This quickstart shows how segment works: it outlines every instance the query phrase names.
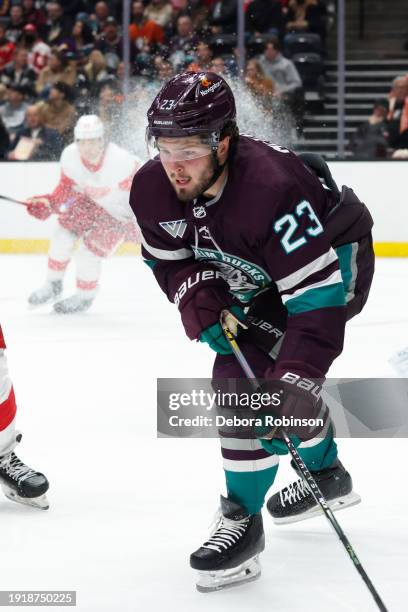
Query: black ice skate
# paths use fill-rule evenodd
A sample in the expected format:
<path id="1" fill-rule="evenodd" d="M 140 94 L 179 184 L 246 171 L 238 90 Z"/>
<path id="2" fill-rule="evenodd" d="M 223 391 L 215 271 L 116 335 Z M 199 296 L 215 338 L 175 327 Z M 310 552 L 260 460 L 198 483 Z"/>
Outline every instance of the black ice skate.
<path id="1" fill-rule="evenodd" d="M 70 297 L 60 301 L 56 302 L 53 307 L 55 312 L 59 314 L 76 314 L 74 313 L 84 312 L 89 309 L 93 302 L 93 298 L 84 298 L 84 296 L 80 294 L 75 294 Z"/>
<path id="2" fill-rule="evenodd" d="M 54 301 L 61 295 L 63 288 L 63 284 L 61 280 L 57 280 L 55 281 L 48 281 L 40 288 L 32 293 L 28 298 L 28 302 L 31 307 L 35 307 L 44 305 L 50 303 Z"/>
<path id="3" fill-rule="evenodd" d="M 245 583 L 254 580 L 260 576 L 261 572 L 258 556 L 264 549 L 265 541 L 261 514 L 247 515 L 245 510 L 233 501 L 221 496 L 221 512 L 218 518 L 217 526 L 210 539 L 190 556 L 190 566 L 199 572 L 199 578 L 196 589 L 201 592 L 210 592 Z"/>
<path id="4" fill-rule="evenodd" d="M 0 457 L 0 484 L 5 495 L 10 500 L 27 505 L 46 510 L 49 506 L 48 501 L 45 494 L 49 487 L 48 479 L 42 474 L 32 469 L 22 462 L 13 451 L 10 451 Z M 20 441 L 21 433 L 15 438 Z"/>
<path id="5" fill-rule="evenodd" d="M 302 477 L 272 496 L 267 503 L 267 509 L 272 516 L 276 524 L 282 524 L 300 521 L 322 514 L 321 508 L 315 501 L 308 486 Z M 313 472 L 312 473 L 327 502 L 333 512 L 358 504 L 361 500 L 360 496 L 352 490 L 352 480 L 350 475 L 346 470 L 338 459 L 333 467 Z M 292 461 L 292 466 L 297 471 L 296 467 Z"/>

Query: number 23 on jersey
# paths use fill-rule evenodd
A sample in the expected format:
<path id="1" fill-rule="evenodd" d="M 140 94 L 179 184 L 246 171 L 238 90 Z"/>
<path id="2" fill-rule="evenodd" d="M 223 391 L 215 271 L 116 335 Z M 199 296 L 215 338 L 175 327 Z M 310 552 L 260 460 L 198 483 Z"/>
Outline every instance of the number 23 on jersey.
<path id="1" fill-rule="evenodd" d="M 303 245 L 308 241 L 308 237 L 315 237 L 323 232 L 323 228 L 319 220 L 310 203 L 306 200 L 303 200 L 296 206 L 294 214 L 288 213 L 279 218 L 274 224 L 274 230 L 276 234 L 284 233 L 280 241 L 283 248 L 287 254 L 291 253 Z M 299 219 L 306 213 L 310 221 L 309 225 L 300 236 L 296 233 L 299 226 Z"/>

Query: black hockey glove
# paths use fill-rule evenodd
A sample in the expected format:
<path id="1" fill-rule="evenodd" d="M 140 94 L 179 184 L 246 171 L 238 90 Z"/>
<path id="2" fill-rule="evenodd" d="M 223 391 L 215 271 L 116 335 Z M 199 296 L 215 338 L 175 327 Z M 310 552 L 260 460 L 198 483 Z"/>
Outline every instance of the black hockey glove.
<path id="1" fill-rule="evenodd" d="M 279 428 L 283 427 L 290 436 L 296 447 L 303 441 L 316 437 L 321 433 L 329 417 L 327 408 L 321 398 L 321 381 L 304 378 L 291 372 L 287 372 L 279 379 L 267 379 L 262 387 L 274 400 L 273 405 L 261 409 L 259 415 L 263 422 L 263 426 L 254 428 L 256 436 L 263 439 L 263 444 L 269 451 L 279 454 L 287 454 L 287 448 L 279 434 Z M 269 440 L 267 444 L 264 440 Z"/>

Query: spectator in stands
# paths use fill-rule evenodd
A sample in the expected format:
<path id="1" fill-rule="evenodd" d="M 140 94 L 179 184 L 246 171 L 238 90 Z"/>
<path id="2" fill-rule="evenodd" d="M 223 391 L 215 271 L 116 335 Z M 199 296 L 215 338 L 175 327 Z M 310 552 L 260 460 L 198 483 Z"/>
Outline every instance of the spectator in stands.
<path id="1" fill-rule="evenodd" d="M 139 0 L 132 3 L 132 23 L 129 28 L 129 35 L 132 42 L 140 52 L 146 43 L 149 45 L 160 44 L 164 42 L 164 30 L 160 25 L 146 16 L 143 1 Z"/>
<path id="2" fill-rule="evenodd" d="M 167 0 L 150 0 L 145 10 L 145 15 L 148 20 L 151 20 L 163 28 L 167 27 L 171 21 L 173 14 L 173 9 L 171 3 Z"/>
<path id="3" fill-rule="evenodd" d="M 286 58 L 281 54 L 279 42 L 277 37 L 272 37 L 265 43 L 264 53 L 258 59 L 267 77 L 271 78 L 275 85 L 275 96 L 286 96 L 291 94 L 302 87 L 302 82 L 299 74 L 294 64 L 290 59 Z"/>
<path id="4" fill-rule="evenodd" d="M 289 7 L 286 16 L 286 23 L 285 28 L 287 32 L 302 32 L 306 31 L 318 34 L 324 45 L 326 34 L 326 5 L 319 0 L 290 0 Z"/>
<path id="5" fill-rule="evenodd" d="M 219 56 L 212 58 L 210 70 L 215 73 L 226 78 L 228 78 L 228 71 L 225 62 L 224 58 L 220 56 Z"/>
<path id="6" fill-rule="evenodd" d="M 389 131 L 390 135 L 389 139 L 390 145 L 393 149 L 404 149 L 408 148 L 408 75 L 396 77 L 393 81 L 391 90 L 389 96 L 389 109 L 387 117 L 389 124 Z"/>
<path id="7" fill-rule="evenodd" d="M 73 95 L 72 88 L 64 82 L 57 82 L 52 85 L 48 100 L 39 104 L 39 108 L 42 125 L 57 130 L 64 140 L 64 145 L 68 144 L 72 141 L 73 133 L 73 129 L 76 122 L 76 113 L 75 108 L 71 102 Z"/>
<path id="8" fill-rule="evenodd" d="M 194 32 L 191 18 L 186 15 L 181 15 L 177 21 L 177 35 L 170 40 L 169 46 L 170 60 L 176 72 L 182 69 L 195 59 L 195 50 L 198 43 L 198 37 Z"/>
<path id="9" fill-rule="evenodd" d="M 10 11 L 10 21 L 7 27 L 6 33 L 7 39 L 16 44 L 20 38 L 25 22 L 23 12 L 23 8 L 20 3 L 16 3 L 11 6 Z"/>
<path id="10" fill-rule="evenodd" d="M 20 42 L 20 46 L 28 51 L 28 63 L 33 70 L 38 74 L 48 63 L 49 58 L 51 54 L 51 49 L 40 37 L 35 25 L 30 23 L 23 27 L 22 37 Z"/>
<path id="11" fill-rule="evenodd" d="M 36 84 L 36 90 L 39 95 L 46 97 L 48 94 L 52 85 L 57 82 L 62 82 L 72 87 L 75 83 L 76 79 L 76 71 L 69 61 L 66 54 L 64 52 L 54 48 L 51 52 L 48 65 L 40 71 Z"/>
<path id="12" fill-rule="evenodd" d="M 283 16 L 281 3 L 277 0 L 253 0 L 249 5 L 246 12 L 246 30 L 255 33 L 268 33 L 278 35 L 280 35 L 283 30 Z"/>
<path id="13" fill-rule="evenodd" d="M 216 1 L 210 10 L 209 21 L 213 34 L 224 33 L 236 33 L 237 25 L 237 4 L 236 0 L 223 0 L 221 1 Z"/>
<path id="14" fill-rule="evenodd" d="M 97 27 L 96 30 L 98 34 L 102 34 L 107 20 L 110 15 L 109 7 L 107 2 L 101 1 L 95 4 L 94 22 L 95 22 Z"/>
<path id="15" fill-rule="evenodd" d="M 34 96 L 35 87 L 35 83 L 37 76 L 36 72 L 29 66 L 28 59 L 28 52 L 23 48 L 18 48 L 14 55 L 14 60 L 6 66 L 1 74 L 0 79 L 1 83 L 7 86 L 11 85 L 21 85 L 25 87 L 27 93 Z"/>
<path id="16" fill-rule="evenodd" d="M 161 58 L 161 60 L 158 64 L 157 69 L 157 76 L 159 81 L 163 83 L 167 82 L 173 75 L 174 77 L 174 72 L 172 64 L 169 60 Z"/>
<path id="17" fill-rule="evenodd" d="M 63 141 L 58 131 L 44 126 L 42 123 L 39 107 L 35 105 L 27 106 L 25 117 L 25 125 L 17 131 L 13 145 L 13 150 L 8 153 L 7 158 L 9 160 L 51 161 L 55 161 L 59 159 L 64 145 Z"/>
<path id="18" fill-rule="evenodd" d="M 97 113 L 104 124 L 105 130 L 105 136 L 108 141 L 120 142 L 122 135 L 122 126 L 121 122 L 122 114 L 122 107 L 123 97 L 121 94 L 118 84 L 115 80 L 112 79 L 102 84 L 101 83 L 97 105 Z"/>
<path id="19" fill-rule="evenodd" d="M 211 62 L 213 57 L 213 53 L 209 43 L 205 40 L 200 40 L 197 45 L 196 50 L 196 58 L 201 70 L 209 70 L 211 66 Z"/>
<path id="20" fill-rule="evenodd" d="M 274 84 L 273 80 L 267 77 L 259 61 L 252 59 L 247 62 L 245 73 L 245 83 L 248 88 L 257 102 L 259 102 L 265 110 L 272 110 L 274 88 Z"/>
<path id="21" fill-rule="evenodd" d="M 87 64 L 85 65 L 83 69 L 89 84 L 89 92 L 91 97 L 95 96 L 99 93 L 99 89 L 102 82 L 106 80 L 108 76 L 107 65 L 105 57 L 99 50 L 94 49 L 90 54 Z"/>
<path id="22" fill-rule="evenodd" d="M 115 72 L 119 63 L 123 58 L 123 40 L 119 33 L 118 23 L 114 17 L 108 17 L 105 23 L 102 35 L 96 43 L 95 48 L 104 54 L 106 61 L 107 69 L 112 72 Z"/>
<path id="23" fill-rule="evenodd" d="M 71 36 L 64 40 L 64 44 L 70 52 L 77 53 L 85 53 L 90 51 L 94 45 L 95 41 L 91 27 L 85 22 L 81 20 L 77 20 L 73 26 Z"/>
<path id="24" fill-rule="evenodd" d="M 387 120 L 388 104 L 387 100 L 377 100 L 374 105 L 371 116 L 357 128 L 351 139 L 350 145 L 350 149 L 353 153 L 354 159 L 366 160 L 373 159 L 386 158 L 387 154 L 388 140 L 389 134 Z"/>
<path id="25" fill-rule="evenodd" d="M 196 58 L 188 68 L 188 69 L 193 71 L 197 71 L 204 70 L 202 71 L 210 70 L 213 53 L 208 42 L 201 40 L 197 43 L 197 45 L 195 52 Z"/>
<path id="26" fill-rule="evenodd" d="M 24 87 L 20 85 L 12 84 L 7 88 L 6 103 L 0 107 L 0 115 L 11 139 L 13 142 L 15 134 L 19 128 L 23 126 L 27 105 L 25 101 L 26 91 Z"/>
<path id="27" fill-rule="evenodd" d="M 32 26 L 38 31 L 41 36 L 46 36 L 46 27 L 47 17 L 45 11 L 41 8 L 37 8 L 35 0 L 23 0 L 22 3 L 23 8 L 24 20 L 26 24 L 24 30 L 26 29 L 27 25 Z"/>
<path id="28" fill-rule="evenodd" d="M 12 59 L 14 53 L 15 47 L 14 43 L 7 39 L 6 34 L 6 27 L 4 23 L 0 23 L 0 72 L 4 67 L 8 63 L 13 60 Z"/>
<path id="29" fill-rule="evenodd" d="M 0 159 L 4 159 L 9 148 L 10 140 L 7 130 L 2 120 L 1 115 L 0 117 Z"/>
<path id="30" fill-rule="evenodd" d="M 64 40 L 70 35 L 72 28 L 72 19 L 65 14 L 62 5 L 58 2 L 53 1 L 47 4 L 47 21 L 46 26 L 47 32 L 45 41 L 51 46 L 57 46 L 63 43 Z"/>
<path id="31" fill-rule="evenodd" d="M 287 109 L 293 115 L 299 132 L 302 130 L 304 109 L 304 98 L 302 81 L 296 67 L 292 61 L 281 54 L 280 49 L 279 41 L 277 37 L 272 36 L 265 44 L 264 52 L 258 59 L 267 77 L 271 78 L 274 83 L 274 95 L 276 103 L 280 105 L 282 109 Z"/>

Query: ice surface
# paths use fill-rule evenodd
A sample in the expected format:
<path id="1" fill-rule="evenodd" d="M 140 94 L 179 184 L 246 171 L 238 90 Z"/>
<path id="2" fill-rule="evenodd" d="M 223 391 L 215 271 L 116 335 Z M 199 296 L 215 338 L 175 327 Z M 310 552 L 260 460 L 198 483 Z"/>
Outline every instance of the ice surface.
<path id="1" fill-rule="evenodd" d="M 194 572 L 188 567 L 188 554 L 204 541 L 224 483 L 217 440 L 181 440 L 155 439 L 155 377 L 208 377 L 213 355 L 206 346 L 190 342 L 184 337 L 176 309 L 165 300 L 147 267 L 138 258 L 114 257 L 104 267 L 101 292 L 91 311 L 70 318 L 50 314 L 50 307 L 30 312 L 25 297 L 45 280 L 45 256 L 0 256 L 1 290 L 1 320 L 9 346 L 8 358 L 19 407 L 18 425 L 24 434 L 19 454 L 28 464 L 45 471 L 50 480 L 50 511 L 44 512 L 16 505 L 0 497 L 1 589 L 69 589 L 78 591 L 77 609 L 85 612 L 165 610 L 183 612 L 264 612 L 376 611 L 369 593 L 323 517 L 284 527 L 275 527 L 264 513 L 267 547 L 261 558 L 263 577 L 247 586 L 207 595 L 196 593 Z M 391 612 L 406 610 L 408 598 L 408 495 L 406 483 L 407 440 L 344 440 L 339 442 L 341 458 L 350 471 L 364 503 L 336 515 Z M 345 349 L 331 370 L 332 376 L 395 376 L 387 358 L 408 344 L 408 260 L 378 260 L 374 287 L 365 311 L 348 326 Z M 287 458 L 283 458 L 274 491 L 293 477 Z M 66 295 L 74 288 L 71 270 Z"/>

